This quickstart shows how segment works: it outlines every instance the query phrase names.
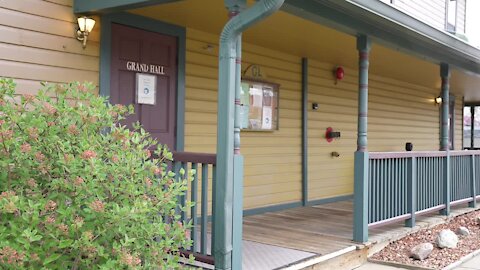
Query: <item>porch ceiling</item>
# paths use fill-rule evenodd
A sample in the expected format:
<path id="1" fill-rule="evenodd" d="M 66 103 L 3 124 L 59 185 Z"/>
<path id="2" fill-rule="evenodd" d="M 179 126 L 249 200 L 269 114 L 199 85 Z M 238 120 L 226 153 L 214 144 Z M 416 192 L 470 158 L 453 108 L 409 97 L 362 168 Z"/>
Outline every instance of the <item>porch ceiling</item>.
<path id="1" fill-rule="evenodd" d="M 250 43 L 274 49 L 302 57 L 306 57 L 329 63 L 333 66 L 340 65 L 356 69 L 358 65 L 358 58 L 356 48 L 356 38 L 351 34 L 345 33 L 334 29 L 288 13 L 284 11 L 280 11 L 261 23 L 250 29 L 244 35 L 244 41 Z M 173 3 L 152 6 L 131 10 L 129 12 L 159 20 L 215 34 L 219 34 L 227 20 L 227 13 L 223 5 L 223 1 L 215 0 L 186 0 Z M 375 43 L 372 49 L 371 62 L 371 72 L 375 74 L 409 82 L 440 90 L 439 64 L 428 61 L 426 57 L 413 56 L 401 51 L 397 48 L 389 48 L 383 44 Z M 459 69 L 454 69 L 452 73 L 451 85 L 451 91 L 456 94 L 465 96 L 466 101 L 480 101 L 480 91 L 475 91 L 480 83 L 480 77 L 465 72 Z"/>

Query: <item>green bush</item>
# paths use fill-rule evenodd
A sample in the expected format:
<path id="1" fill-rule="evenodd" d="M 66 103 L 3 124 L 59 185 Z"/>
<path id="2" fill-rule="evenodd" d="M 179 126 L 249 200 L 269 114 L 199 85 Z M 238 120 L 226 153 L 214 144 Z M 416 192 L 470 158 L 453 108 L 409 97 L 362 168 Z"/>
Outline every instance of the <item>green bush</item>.
<path id="1" fill-rule="evenodd" d="M 64 85 L 44 85 L 37 95 L 14 95 L 15 86 L 12 80 L 0 78 L 0 265 L 2 269 L 177 269 L 181 256 L 179 249 L 191 246 L 188 234 L 191 225 L 180 222 L 177 197 L 186 192 L 185 172 L 181 172 L 181 181 L 174 181 L 174 173 L 168 171 L 167 163 L 173 155 L 164 146 L 158 145 L 138 124 L 132 131 L 118 123 L 127 115 L 133 113 L 132 108 L 109 104 L 105 98 L 94 94 L 92 85 L 75 83 Z M 151 159 L 152 152 L 160 158 Z"/>

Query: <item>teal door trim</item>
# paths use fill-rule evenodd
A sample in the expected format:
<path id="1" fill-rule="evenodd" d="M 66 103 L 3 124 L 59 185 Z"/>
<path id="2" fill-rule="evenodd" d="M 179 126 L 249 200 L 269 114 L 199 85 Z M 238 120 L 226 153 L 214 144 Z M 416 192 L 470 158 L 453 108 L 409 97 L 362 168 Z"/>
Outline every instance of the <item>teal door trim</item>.
<path id="1" fill-rule="evenodd" d="M 186 31 L 184 27 L 178 26 L 147 18 L 142 16 L 126 13 L 113 13 L 101 16 L 101 33 L 100 56 L 100 95 L 105 96 L 110 96 L 110 81 L 111 59 L 111 27 L 112 23 L 116 23 L 145 30 L 148 31 L 173 36 L 178 38 L 178 53 L 177 64 L 178 68 L 177 75 L 177 95 L 176 100 L 177 104 L 176 125 L 176 151 L 184 151 L 184 134 L 185 112 L 185 76 L 186 42 Z"/>
<path id="2" fill-rule="evenodd" d="M 430 26 L 378 0 L 347 0 L 343 1 L 333 0 L 287 0 L 282 9 L 287 12 L 307 20 L 330 27 L 351 35 L 367 34 L 375 42 L 428 60 L 437 64 L 444 62 L 469 72 L 480 74 L 480 49 L 474 47 L 462 40 L 448 33 Z"/>
<path id="3" fill-rule="evenodd" d="M 308 205 L 308 58 L 302 58 L 302 202 L 303 206 Z"/>
<path id="4" fill-rule="evenodd" d="M 73 9 L 75 14 L 98 14 L 112 12 L 116 12 L 125 11 L 129 9 L 132 9 L 155 5 L 180 1 L 182 0 L 75 0 L 73 4 Z"/>

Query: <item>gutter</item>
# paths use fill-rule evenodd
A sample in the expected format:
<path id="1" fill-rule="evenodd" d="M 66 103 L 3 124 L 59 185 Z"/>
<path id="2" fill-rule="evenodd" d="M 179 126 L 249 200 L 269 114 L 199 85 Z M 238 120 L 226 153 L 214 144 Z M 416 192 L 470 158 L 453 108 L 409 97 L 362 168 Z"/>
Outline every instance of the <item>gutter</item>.
<path id="1" fill-rule="evenodd" d="M 240 44 L 240 36 L 242 32 L 262 20 L 271 15 L 280 8 L 285 0 L 261 0 L 231 19 L 224 27 L 220 37 L 219 68 L 218 111 L 217 142 L 217 171 L 214 196 L 215 196 L 213 253 L 215 261 L 215 269 L 241 269 L 241 243 L 237 243 L 241 240 L 242 213 L 243 209 L 241 204 L 242 196 L 241 188 L 243 184 L 243 159 L 240 154 L 240 145 L 239 100 L 235 99 L 239 97 L 240 77 L 240 48 L 236 45 Z"/>

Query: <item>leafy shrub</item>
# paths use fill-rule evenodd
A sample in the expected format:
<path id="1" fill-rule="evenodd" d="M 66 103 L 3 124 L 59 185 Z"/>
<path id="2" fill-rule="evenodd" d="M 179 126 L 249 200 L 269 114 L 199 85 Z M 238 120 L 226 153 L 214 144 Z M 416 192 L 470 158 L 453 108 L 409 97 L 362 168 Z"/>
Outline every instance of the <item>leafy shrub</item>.
<path id="1" fill-rule="evenodd" d="M 168 171 L 167 163 L 172 157 L 171 153 L 152 139 L 138 124 L 133 131 L 119 124 L 133 109 L 118 105 L 110 105 L 105 98 L 92 93 L 92 86 L 75 83 L 64 85 L 45 85 L 36 96 L 30 95 L 14 96 L 14 81 L 0 78 L 0 266 L 4 269 L 165 269 L 178 268 L 181 255 L 179 249 L 189 247 L 188 232 L 191 225 L 180 223 L 177 198 L 186 192 L 186 180 L 183 171 L 180 181 L 174 181 L 174 173 Z M 151 158 L 152 151 L 158 158 Z"/>

